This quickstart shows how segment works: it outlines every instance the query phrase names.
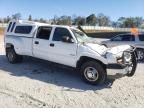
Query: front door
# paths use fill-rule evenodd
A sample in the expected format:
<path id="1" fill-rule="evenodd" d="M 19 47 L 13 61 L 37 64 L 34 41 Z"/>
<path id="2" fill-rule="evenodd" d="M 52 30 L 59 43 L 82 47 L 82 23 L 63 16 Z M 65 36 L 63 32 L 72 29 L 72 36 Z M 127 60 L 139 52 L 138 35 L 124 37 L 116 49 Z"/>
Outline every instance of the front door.
<path id="1" fill-rule="evenodd" d="M 70 32 L 67 28 L 63 28 L 57 27 L 57 29 L 56 27 L 51 41 L 49 51 L 50 49 L 50 59 L 58 63 L 71 66 L 74 67 L 75 67 L 76 62 L 77 46 L 76 42 L 72 43 L 70 43 L 62 42 L 62 38 L 63 36 L 67 36 L 71 38 L 73 38 Z"/>

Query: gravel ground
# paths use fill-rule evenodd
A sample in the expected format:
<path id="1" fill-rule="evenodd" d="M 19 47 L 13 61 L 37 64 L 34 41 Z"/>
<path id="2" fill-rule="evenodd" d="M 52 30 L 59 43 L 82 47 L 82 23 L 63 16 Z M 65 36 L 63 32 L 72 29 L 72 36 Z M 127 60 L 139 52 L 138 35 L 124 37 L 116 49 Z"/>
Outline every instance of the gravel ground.
<path id="1" fill-rule="evenodd" d="M 118 74 L 114 75 L 109 74 L 107 82 L 101 86 L 93 86 L 83 83 L 80 78 L 78 74 L 73 70 L 63 66 L 54 64 L 44 61 L 28 57 L 25 57 L 24 62 L 20 64 L 9 64 L 5 56 L 3 45 L 2 41 L 0 41 L 0 108 L 136 108 L 143 108 L 144 104 L 144 64 L 139 62 L 136 74 L 132 77 L 128 77 Z M 110 74 L 118 71 L 116 70 L 112 71 L 108 70 Z"/>

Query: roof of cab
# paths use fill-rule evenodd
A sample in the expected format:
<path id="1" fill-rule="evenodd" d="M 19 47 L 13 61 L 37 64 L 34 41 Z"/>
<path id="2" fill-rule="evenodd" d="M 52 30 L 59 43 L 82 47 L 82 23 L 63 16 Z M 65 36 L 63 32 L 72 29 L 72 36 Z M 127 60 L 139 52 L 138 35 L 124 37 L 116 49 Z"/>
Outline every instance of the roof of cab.
<path id="1" fill-rule="evenodd" d="M 70 26 L 58 25 L 54 25 L 43 23 L 36 22 L 32 21 L 22 20 L 12 20 L 9 22 L 16 22 L 18 24 L 22 24 L 26 25 L 24 24 L 28 25 L 32 25 L 33 27 L 33 25 L 40 26 L 45 26 L 58 27 L 70 28 L 74 28 Z"/>

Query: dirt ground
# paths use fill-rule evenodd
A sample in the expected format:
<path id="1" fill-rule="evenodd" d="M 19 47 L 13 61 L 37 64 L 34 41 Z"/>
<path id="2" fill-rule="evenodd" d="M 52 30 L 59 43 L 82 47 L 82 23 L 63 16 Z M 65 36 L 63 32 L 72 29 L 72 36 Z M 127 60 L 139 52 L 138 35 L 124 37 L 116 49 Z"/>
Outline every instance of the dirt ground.
<path id="1" fill-rule="evenodd" d="M 71 69 L 44 61 L 28 57 L 25 57 L 23 63 L 19 64 L 13 64 L 8 63 L 7 58 L 6 60 L 2 38 L 0 44 L 0 108 L 143 108 L 144 104 L 144 63 L 139 63 L 135 76 L 129 78 L 125 76 L 119 75 L 109 75 L 107 81 L 104 85 L 100 86 L 93 86 L 86 84 L 80 79 L 79 75 Z M 116 70 L 112 71 L 108 69 L 109 73 L 117 72 Z"/>

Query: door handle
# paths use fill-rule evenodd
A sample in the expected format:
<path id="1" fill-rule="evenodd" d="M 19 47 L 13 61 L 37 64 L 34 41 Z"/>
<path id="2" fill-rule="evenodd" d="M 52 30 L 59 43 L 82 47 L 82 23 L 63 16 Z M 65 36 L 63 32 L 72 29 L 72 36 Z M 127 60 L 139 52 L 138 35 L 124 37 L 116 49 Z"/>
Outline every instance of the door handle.
<path id="1" fill-rule="evenodd" d="M 37 41 L 35 41 L 35 44 L 39 44 L 39 42 Z"/>
<path id="2" fill-rule="evenodd" d="M 53 47 L 54 47 L 54 43 L 50 43 L 50 46 Z"/>

